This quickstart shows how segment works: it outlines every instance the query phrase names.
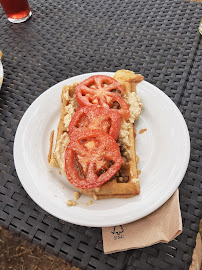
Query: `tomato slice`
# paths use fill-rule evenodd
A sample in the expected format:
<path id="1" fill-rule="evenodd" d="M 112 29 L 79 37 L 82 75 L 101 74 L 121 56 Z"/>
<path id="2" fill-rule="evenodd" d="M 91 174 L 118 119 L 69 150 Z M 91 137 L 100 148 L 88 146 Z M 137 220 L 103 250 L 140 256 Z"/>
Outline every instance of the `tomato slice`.
<path id="1" fill-rule="evenodd" d="M 77 86 L 75 90 L 76 90 L 76 94 L 77 102 L 78 102 L 80 106 L 99 105 L 105 108 L 111 108 L 118 111 L 122 117 L 126 119 L 127 120 L 129 116 L 129 107 L 125 100 L 122 98 L 120 94 L 124 94 L 125 90 L 121 84 L 120 84 L 114 79 L 108 76 L 102 75 L 95 75 L 85 80 L 78 85 Z M 119 105 L 114 107 L 116 108 L 113 108 L 115 103 Z"/>
<path id="2" fill-rule="evenodd" d="M 111 136 L 116 140 L 118 139 L 121 123 L 120 115 L 114 110 L 106 109 L 102 107 L 94 106 L 85 106 L 76 111 L 69 125 L 69 134 L 70 138 L 75 135 L 71 135 L 76 131 L 77 133 L 86 128 L 89 130 L 95 129 L 99 129 L 104 131 L 104 132 L 109 134 Z"/>
<path id="3" fill-rule="evenodd" d="M 71 184 L 78 188 L 85 189 L 96 188 L 103 184 L 109 180 L 117 173 L 120 168 L 122 164 L 122 160 L 120 152 L 119 147 L 114 139 L 109 135 L 100 130 L 85 130 L 78 133 L 72 139 L 68 145 L 65 152 L 65 168 L 66 174 L 68 179 Z"/>

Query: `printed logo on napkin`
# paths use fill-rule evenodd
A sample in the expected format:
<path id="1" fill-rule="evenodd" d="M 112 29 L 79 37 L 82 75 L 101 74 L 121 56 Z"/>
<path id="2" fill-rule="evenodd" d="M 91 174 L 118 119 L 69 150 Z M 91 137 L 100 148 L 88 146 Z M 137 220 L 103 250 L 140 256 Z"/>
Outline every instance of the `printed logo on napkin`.
<path id="1" fill-rule="evenodd" d="M 110 232 L 114 235 L 113 238 L 114 236 L 114 240 L 115 240 L 119 239 L 124 238 L 124 229 L 122 225 L 118 225 L 120 226 L 115 226 L 113 227 L 113 231 Z"/>

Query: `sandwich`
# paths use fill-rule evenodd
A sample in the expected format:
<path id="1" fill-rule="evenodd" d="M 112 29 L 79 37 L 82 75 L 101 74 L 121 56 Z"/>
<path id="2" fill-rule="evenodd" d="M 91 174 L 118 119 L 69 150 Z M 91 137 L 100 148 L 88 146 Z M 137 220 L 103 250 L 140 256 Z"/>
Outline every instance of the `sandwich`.
<path id="1" fill-rule="evenodd" d="M 103 75 L 98 75 L 92 76 L 81 82 L 62 87 L 61 102 L 61 113 L 58 125 L 55 145 L 53 150 L 53 139 L 54 133 L 52 132 L 50 138 L 50 147 L 48 157 L 50 166 L 57 168 L 59 172 L 64 174 L 68 181 L 78 190 L 82 193 L 95 199 L 122 198 L 130 198 L 140 193 L 140 181 L 138 177 L 138 173 L 137 166 L 139 158 L 136 154 L 136 139 L 135 122 L 141 114 L 141 109 L 142 105 L 139 98 L 136 93 L 136 85 L 145 78 L 141 75 L 128 70 L 120 70 L 115 73 L 113 78 Z"/>

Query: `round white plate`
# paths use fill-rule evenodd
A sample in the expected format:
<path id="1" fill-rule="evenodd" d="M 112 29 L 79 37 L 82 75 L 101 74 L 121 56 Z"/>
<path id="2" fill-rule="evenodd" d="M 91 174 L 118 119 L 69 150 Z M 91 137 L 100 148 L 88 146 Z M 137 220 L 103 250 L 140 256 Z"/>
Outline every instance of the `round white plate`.
<path id="1" fill-rule="evenodd" d="M 61 103 L 60 98 L 63 85 L 70 85 L 77 81 L 81 81 L 95 74 L 102 74 L 111 76 L 115 73 L 100 72 L 80 75 L 61 82 L 53 86 L 38 97 L 28 109 L 24 115 L 18 127 L 15 138 L 14 147 L 14 160 L 18 176 L 23 186 L 29 195 L 38 205 L 51 214 L 65 221 L 80 225 L 95 227 L 113 226 L 128 223 L 140 219 L 156 210 L 168 200 L 178 187 L 183 178 L 187 168 L 190 154 L 190 139 L 186 124 L 180 112 L 176 106 L 164 93 L 154 86 L 147 82 L 143 81 L 137 85 L 137 93 L 140 97 L 143 105 L 142 114 L 136 123 L 137 137 L 136 136 L 137 154 L 141 158 L 137 168 L 141 170 L 140 180 L 141 182 L 141 191 L 140 195 L 127 199 L 111 199 L 94 201 L 92 205 L 86 205 L 90 198 L 83 194 L 79 200 L 79 205 L 75 207 L 68 207 L 66 204 L 67 200 L 73 199 L 73 193 L 76 189 L 72 186 L 64 176 L 59 174 L 57 170 L 49 166 L 47 159 L 49 147 L 49 135 L 54 128 L 56 134 L 58 121 L 60 116 Z M 140 129 L 148 129 L 145 133 L 139 134 Z"/>
<path id="2" fill-rule="evenodd" d="M 0 90 L 3 82 L 3 66 L 1 60 L 0 63 Z"/>

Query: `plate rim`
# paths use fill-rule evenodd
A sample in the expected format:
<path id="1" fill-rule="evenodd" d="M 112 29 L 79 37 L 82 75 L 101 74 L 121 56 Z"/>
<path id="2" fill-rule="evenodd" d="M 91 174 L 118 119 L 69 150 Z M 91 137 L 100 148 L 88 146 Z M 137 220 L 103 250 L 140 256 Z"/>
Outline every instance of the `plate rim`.
<path id="1" fill-rule="evenodd" d="M 110 76 L 113 76 L 115 72 L 95 72 L 91 73 L 86 73 L 71 77 L 64 80 L 50 87 L 39 96 L 35 99 L 25 112 L 20 121 L 16 131 L 13 148 L 13 152 L 15 168 L 20 182 L 27 193 L 36 204 L 40 206 L 43 210 L 60 219 L 71 223 L 83 226 L 98 227 L 105 227 L 121 225 L 135 221 L 140 219 L 152 213 L 162 206 L 174 193 L 176 191 L 171 189 L 164 198 L 159 201 L 154 203 L 151 207 L 144 211 L 144 215 L 140 215 L 135 219 L 131 217 L 125 218 L 125 222 L 121 221 L 121 223 L 113 222 L 106 221 L 106 224 L 102 224 L 100 225 L 95 222 L 91 221 L 84 222 L 77 220 L 76 223 L 73 217 L 73 221 L 70 216 L 70 218 L 65 219 L 53 211 L 53 212 L 45 206 L 41 202 L 36 196 L 34 199 L 31 193 L 27 191 L 26 181 L 24 182 L 21 178 L 20 180 L 19 172 L 16 165 L 18 162 L 16 159 L 17 154 L 16 153 L 16 146 L 18 141 L 20 126 L 22 121 L 24 121 L 24 117 L 34 103 L 37 102 L 41 95 L 47 94 L 49 90 L 63 84 L 67 81 L 73 79 L 77 80 L 79 77 L 96 75 L 97 74 L 102 74 Z M 183 116 L 176 105 L 164 92 L 154 85 L 144 80 L 144 82 L 156 88 L 159 92 L 159 93 L 168 99 L 175 108 L 178 115 L 183 123 L 184 129 L 186 132 L 186 136 L 187 136 L 186 140 L 188 151 L 186 161 L 184 166 L 186 168 L 183 172 L 179 178 L 182 179 L 176 182 L 179 183 L 178 188 L 186 172 L 189 161 L 190 155 L 190 138 L 188 129 L 185 120 Z"/>
<path id="2" fill-rule="evenodd" d="M 4 71 L 2 62 L 0 59 L 0 76 L 2 79 L 2 81 L 0 81 L 0 90 L 3 83 L 4 75 Z M 1 72 L 2 70 L 2 74 Z"/>

